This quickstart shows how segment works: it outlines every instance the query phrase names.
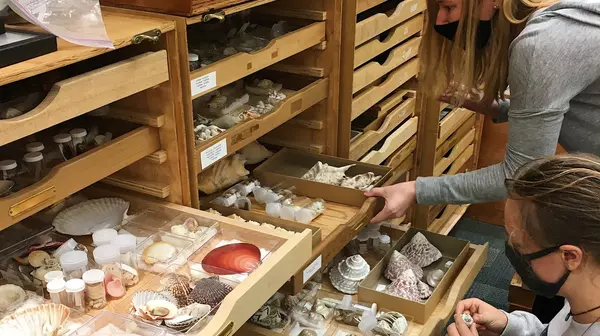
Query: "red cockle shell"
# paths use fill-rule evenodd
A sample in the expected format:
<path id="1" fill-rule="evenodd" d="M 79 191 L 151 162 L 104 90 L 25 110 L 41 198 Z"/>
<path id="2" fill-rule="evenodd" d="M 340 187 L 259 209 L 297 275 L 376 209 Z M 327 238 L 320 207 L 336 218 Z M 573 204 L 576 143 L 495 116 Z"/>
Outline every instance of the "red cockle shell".
<path id="1" fill-rule="evenodd" d="M 207 254 L 202 261 L 202 267 L 207 272 L 218 275 L 226 275 L 244 273 L 250 272 L 259 266 L 261 253 L 259 248 L 253 244 L 245 243 L 235 243 L 216 248 Z"/>

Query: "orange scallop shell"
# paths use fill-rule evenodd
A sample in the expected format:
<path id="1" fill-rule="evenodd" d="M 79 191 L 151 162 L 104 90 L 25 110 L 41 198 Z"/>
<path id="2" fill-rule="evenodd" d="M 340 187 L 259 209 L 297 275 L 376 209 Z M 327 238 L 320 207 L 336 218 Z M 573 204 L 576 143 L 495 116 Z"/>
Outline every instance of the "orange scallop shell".
<path id="1" fill-rule="evenodd" d="M 218 275 L 226 275 L 243 273 L 247 273 L 252 271 L 259 266 L 261 254 L 259 248 L 252 244 L 246 243 L 236 243 L 234 244 L 230 244 L 214 249 L 206 255 L 202 261 L 202 267 L 207 272 Z"/>

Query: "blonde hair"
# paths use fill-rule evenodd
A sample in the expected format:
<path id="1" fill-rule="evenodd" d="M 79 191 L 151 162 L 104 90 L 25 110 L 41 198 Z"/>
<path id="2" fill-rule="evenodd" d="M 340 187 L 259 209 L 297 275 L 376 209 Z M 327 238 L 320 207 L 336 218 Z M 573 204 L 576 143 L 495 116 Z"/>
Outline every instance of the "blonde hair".
<path id="1" fill-rule="evenodd" d="M 466 98 L 481 99 L 487 102 L 497 99 L 504 99 L 504 93 L 509 85 L 507 81 L 509 56 L 508 50 L 511 42 L 521 30 L 524 23 L 536 9 L 550 5 L 558 1 L 503 0 L 502 11 L 497 11 L 491 20 L 492 30 L 490 39 L 485 47 L 479 50 L 475 47 L 477 28 L 479 24 L 481 6 L 482 0 L 463 0 L 462 9 L 457 31 L 452 42 L 434 31 L 434 26 L 439 9 L 438 0 L 427 0 L 427 12 L 424 31 L 419 54 L 421 65 L 419 76 L 420 89 L 432 99 L 436 99 L 440 96 L 447 95 L 451 96 L 453 105 L 461 106 Z"/>

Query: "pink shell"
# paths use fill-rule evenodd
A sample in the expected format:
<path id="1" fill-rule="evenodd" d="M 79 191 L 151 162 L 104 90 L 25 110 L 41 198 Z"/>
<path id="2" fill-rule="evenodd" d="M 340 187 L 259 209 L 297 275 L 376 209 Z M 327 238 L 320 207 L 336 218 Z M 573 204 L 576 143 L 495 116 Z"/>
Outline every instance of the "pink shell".
<path id="1" fill-rule="evenodd" d="M 213 274 L 222 275 L 226 275 L 243 273 L 247 273 L 252 271 L 259 266 L 261 254 L 259 248 L 252 244 L 246 243 L 238 243 L 234 244 L 230 244 L 214 249 L 206 255 L 202 261 L 202 266 L 205 271 Z"/>
<path id="2" fill-rule="evenodd" d="M 107 294 L 114 298 L 119 298 L 124 296 L 126 292 L 126 290 L 122 283 L 120 279 L 111 277 L 110 276 L 108 281 L 105 280 L 106 290 Z"/>

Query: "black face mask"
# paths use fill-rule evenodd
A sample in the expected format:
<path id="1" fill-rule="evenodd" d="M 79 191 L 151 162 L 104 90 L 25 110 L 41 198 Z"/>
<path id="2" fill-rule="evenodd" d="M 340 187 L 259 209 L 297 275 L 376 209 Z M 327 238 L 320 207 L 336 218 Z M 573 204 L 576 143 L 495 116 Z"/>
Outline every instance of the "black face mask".
<path id="1" fill-rule="evenodd" d="M 522 254 L 517 251 L 507 243 L 505 245 L 505 253 L 510 262 L 513 266 L 516 272 L 521 278 L 523 282 L 530 290 L 536 294 L 549 298 L 555 297 L 568 278 L 571 272 L 567 270 L 561 279 L 555 283 L 549 283 L 539 279 L 531 267 L 531 261 L 540 258 L 556 251 L 561 247 L 558 246 L 549 248 L 530 254 Z"/>
<path id="2" fill-rule="evenodd" d="M 479 50 L 483 48 L 488 44 L 491 34 L 491 20 L 485 21 L 479 21 L 479 22 L 476 34 L 476 46 Z M 449 40 L 454 40 L 456 32 L 458 28 L 459 23 L 460 22 L 456 21 L 441 25 L 434 25 L 434 30 L 441 35 Z"/>

